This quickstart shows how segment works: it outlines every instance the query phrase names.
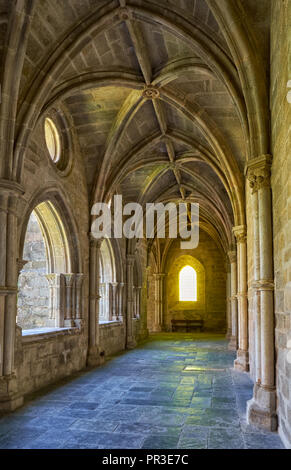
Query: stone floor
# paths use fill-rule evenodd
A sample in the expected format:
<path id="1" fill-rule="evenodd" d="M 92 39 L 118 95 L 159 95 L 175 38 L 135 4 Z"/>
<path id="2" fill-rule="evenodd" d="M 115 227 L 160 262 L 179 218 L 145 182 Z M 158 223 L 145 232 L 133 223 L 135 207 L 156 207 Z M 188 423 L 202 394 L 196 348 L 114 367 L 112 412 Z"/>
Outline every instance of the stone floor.
<path id="1" fill-rule="evenodd" d="M 252 384 L 247 374 L 237 373 L 232 368 L 234 354 L 227 350 L 225 340 L 218 336 L 182 334 L 154 334 L 147 343 L 136 349 L 115 357 L 99 368 L 79 375 L 28 400 L 23 408 L 0 420 L 0 449 L 49 449 L 53 448 L 110 449 L 142 448 L 149 449 L 273 449 L 284 448 L 277 434 L 261 432 L 246 425 L 245 418 L 246 401 L 252 396 Z"/>

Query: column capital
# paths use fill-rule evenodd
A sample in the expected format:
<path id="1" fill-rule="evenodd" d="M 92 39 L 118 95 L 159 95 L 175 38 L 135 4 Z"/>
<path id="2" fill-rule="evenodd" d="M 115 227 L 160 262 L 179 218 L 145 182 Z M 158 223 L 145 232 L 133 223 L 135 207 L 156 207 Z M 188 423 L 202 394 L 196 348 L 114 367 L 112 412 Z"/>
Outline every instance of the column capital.
<path id="1" fill-rule="evenodd" d="M 25 189 L 18 183 L 16 181 L 3 179 L 0 178 L 0 196 L 2 192 L 3 193 L 10 196 L 17 196 L 22 195 L 25 193 Z"/>
<path id="2" fill-rule="evenodd" d="M 90 246 L 93 247 L 100 248 L 102 243 L 104 239 L 104 238 L 97 239 L 93 234 L 94 233 L 89 233 Z"/>
<path id="3" fill-rule="evenodd" d="M 234 249 L 233 251 L 229 251 L 227 254 L 230 264 L 236 263 L 237 261 L 237 253 Z"/>
<path id="4" fill-rule="evenodd" d="M 270 187 L 270 181 L 272 161 L 272 155 L 267 154 L 250 160 L 245 168 L 245 173 L 249 183 L 253 194 L 263 187 Z"/>
<path id="5" fill-rule="evenodd" d="M 61 274 L 61 276 L 65 281 L 66 286 L 68 287 L 72 287 L 74 283 L 76 274 Z"/>
<path id="6" fill-rule="evenodd" d="M 50 286 L 58 286 L 60 285 L 60 281 L 61 275 L 59 274 L 53 273 L 49 273 L 51 274 L 46 274 L 45 276 Z"/>
<path id="7" fill-rule="evenodd" d="M 165 273 L 153 273 L 153 276 L 157 279 L 161 279 L 167 276 L 167 274 Z"/>
<path id="8" fill-rule="evenodd" d="M 246 243 L 247 231 L 247 230 L 245 225 L 240 225 L 242 226 L 237 226 L 233 227 L 233 233 L 237 241 L 237 243 Z"/>

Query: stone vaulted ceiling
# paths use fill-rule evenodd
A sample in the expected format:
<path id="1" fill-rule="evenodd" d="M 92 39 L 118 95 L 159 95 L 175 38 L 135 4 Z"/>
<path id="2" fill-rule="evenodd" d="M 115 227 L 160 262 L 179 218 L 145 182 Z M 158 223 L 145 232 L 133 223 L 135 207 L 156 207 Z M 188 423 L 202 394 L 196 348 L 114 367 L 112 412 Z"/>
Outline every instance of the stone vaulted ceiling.
<path id="1" fill-rule="evenodd" d="M 225 248 L 231 244 L 231 226 L 242 221 L 243 172 L 246 159 L 250 156 L 249 134 L 253 131 L 248 119 L 249 110 L 241 74 L 218 9 L 216 0 L 71 0 L 60 2 L 56 0 L 37 0 L 32 17 L 19 88 L 19 97 L 16 127 L 20 136 L 23 120 L 30 129 L 49 108 L 61 108 L 70 121 L 79 145 L 87 178 L 89 200 L 109 200 L 113 193 L 122 193 L 126 201 L 148 202 L 173 200 L 199 202 L 203 223 Z M 254 23 L 265 2 L 256 7 L 253 1 L 236 2 L 244 12 L 251 8 Z M 2 1 L 1 6 L 3 13 L 0 17 L 1 35 L 6 31 L 5 15 L 9 9 L 9 3 Z M 266 26 L 260 19 L 258 40 L 264 45 L 268 42 L 264 34 Z"/>

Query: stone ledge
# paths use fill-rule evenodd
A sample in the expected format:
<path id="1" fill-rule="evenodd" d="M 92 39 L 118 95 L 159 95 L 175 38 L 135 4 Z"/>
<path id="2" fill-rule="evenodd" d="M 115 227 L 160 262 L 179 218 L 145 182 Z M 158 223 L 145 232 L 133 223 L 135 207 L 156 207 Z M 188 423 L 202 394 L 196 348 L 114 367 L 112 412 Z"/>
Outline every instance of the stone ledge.
<path id="1" fill-rule="evenodd" d="M 35 342 L 42 341 L 46 339 L 51 339 L 58 336 L 67 335 L 77 334 L 81 332 L 80 328 L 76 327 L 72 328 L 47 328 L 31 330 L 23 330 L 22 333 L 22 342 L 26 344 L 29 343 Z"/>
<path id="2" fill-rule="evenodd" d="M 106 328 L 115 327 L 119 327 L 124 325 L 124 323 L 119 321 L 108 321 L 104 322 L 100 322 L 99 325 L 100 328 Z"/>

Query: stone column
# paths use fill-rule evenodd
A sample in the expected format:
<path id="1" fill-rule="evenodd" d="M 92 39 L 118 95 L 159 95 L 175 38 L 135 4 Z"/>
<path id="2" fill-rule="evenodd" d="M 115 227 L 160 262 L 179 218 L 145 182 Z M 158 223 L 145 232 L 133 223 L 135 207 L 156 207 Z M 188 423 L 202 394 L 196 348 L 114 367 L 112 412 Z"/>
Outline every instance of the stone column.
<path id="1" fill-rule="evenodd" d="M 141 286 L 137 286 L 139 287 L 136 287 L 136 318 L 140 319 L 140 313 L 141 297 L 141 291 L 142 287 Z"/>
<path id="2" fill-rule="evenodd" d="M 119 283 L 111 283 L 112 305 L 112 320 L 114 321 L 118 321 L 119 317 L 118 306 L 118 289 Z"/>
<path id="3" fill-rule="evenodd" d="M 253 298 L 253 305 L 255 324 L 255 379 L 256 383 L 255 388 L 261 384 L 261 318 L 260 295 L 260 237 L 259 214 L 259 207 L 258 192 L 252 185 L 252 180 L 251 175 L 249 175 L 251 187 L 252 187 L 252 210 L 253 232 L 253 276 L 254 280 L 252 284 Z"/>
<path id="4" fill-rule="evenodd" d="M 122 282 L 123 283 L 119 283 L 118 290 L 118 316 L 119 321 L 123 321 L 124 313 L 124 285 L 126 285 Z"/>
<path id="5" fill-rule="evenodd" d="M 133 286 L 133 318 L 137 318 L 136 312 L 136 308 L 137 294 L 136 286 Z"/>
<path id="6" fill-rule="evenodd" d="M 231 304 L 231 318 L 232 318 L 231 322 L 232 330 L 229 345 L 229 349 L 235 351 L 238 349 L 238 314 L 237 291 L 237 251 L 229 251 L 228 255 L 230 263 L 231 274 L 231 298 L 230 296 Z"/>
<path id="7" fill-rule="evenodd" d="M 235 361 L 234 366 L 237 370 L 244 371 L 249 371 L 248 333 L 248 311 L 247 288 L 247 254 L 246 231 L 246 226 L 238 226 L 232 229 L 237 240 L 238 278 L 238 291 L 237 295 L 238 301 L 238 345 L 237 358 Z"/>
<path id="8" fill-rule="evenodd" d="M 57 328 L 63 328 L 64 326 L 65 299 L 64 292 L 64 285 L 65 283 L 63 279 L 60 274 L 47 274 L 46 277 L 49 285 L 50 297 L 50 321 L 51 325 Z"/>
<path id="9" fill-rule="evenodd" d="M 273 252 L 272 243 L 273 239 L 272 226 L 272 208 L 271 197 L 270 176 L 272 157 L 268 154 L 251 161 L 248 167 L 248 178 L 254 193 L 257 192 L 258 202 L 259 270 L 260 279 L 257 284 L 257 288 L 260 294 L 260 302 L 259 306 L 260 310 L 260 332 L 256 337 L 259 343 L 258 354 L 260 349 L 260 380 L 256 385 L 253 399 L 248 402 L 248 407 L 247 414 L 249 423 L 256 425 L 268 430 L 275 431 L 277 427 L 276 402 L 275 373 L 275 343 L 274 310 L 274 291 L 273 268 Z"/>
<path id="10" fill-rule="evenodd" d="M 0 411 L 11 411 L 22 405 L 23 399 L 18 389 L 17 378 L 15 372 L 14 358 L 15 354 L 16 325 L 17 307 L 17 293 L 18 271 L 17 257 L 18 249 L 17 222 L 17 209 L 19 197 L 23 194 L 22 188 L 16 183 L 5 180 L 0 180 L 0 346 Z"/>
<path id="11" fill-rule="evenodd" d="M 64 286 L 65 290 L 64 295 L 65 300 L 64 321 L 64 326 L 67 327 L 74 327 L 75 325 L 75 274 L 63 274 L 62 276 L 64 280 Z"/>
<path id="12" fill-rule="evenodd" d="M 96 239 L 91 235 L 90 244 L 90 294 L 89 317 L 89 348 L 87 361 L 89 366 L 96 366 L 101 364 L 104 359 L 100 355 L 99 320 L 99 301 L 100 297 L 99 293 L 100 277 L 99 270 L 100 272 L 100 251 L 102 240 Z"/>
<path id="13" fill-rule="evenodd" d="M 163 300 L 164 282 L 165 274 L 163 273 L 156 273 L 152 276 L 154 276 L 155 284 L 155 320 L 154 324 L 153 331 L 158 332 L 162 331 L 164 319 L 163 316 Z"/>
<path id="14" fill-rule="evenodd" d="M 226 283 L 226 320 L 227 324 L 226 335 L 226 339 L 230 340 L 230 339 L 232 335 L 232 329 L 231 308 L 231 277 L 230 266 L 228 262 L 225 263 L 226 267 L 227 276 Z"/>
<path id="15" fill-rule="evenodd" d="M 126 332 L 126 345 L 127 349 L 133 349 L 136 345 L 136 341 L 134 336 L 133 327 L 133 309 L 134 305 L 133 292 L 133 277 L 134 263 L 135 259 L 134 255 L 127 255 L 127 298 L 126 327 L 127 325 Z"/>
<path id="16" fill-rule="evenodd" d="M 76 293 L 75 304 L 75 320 L 77 327 L 81 327 L 83 323 L 83 290 L 84 274 L 76 274 L 75 295 Z"/>

